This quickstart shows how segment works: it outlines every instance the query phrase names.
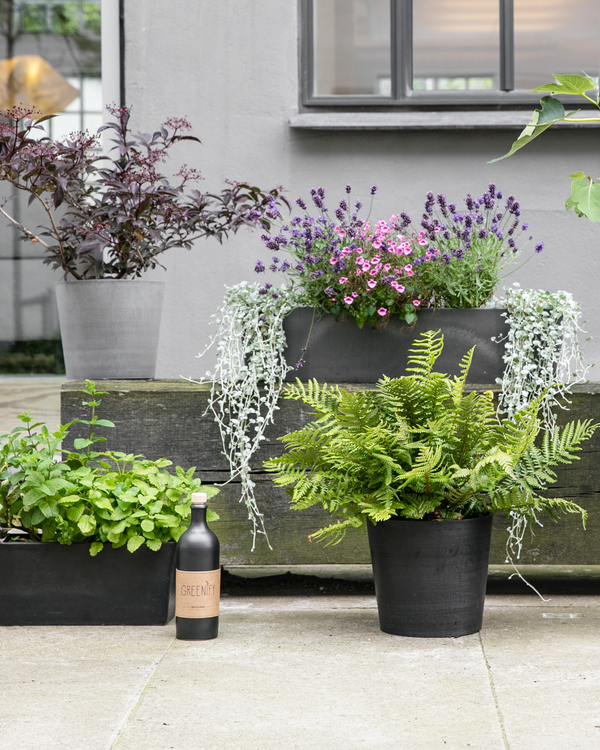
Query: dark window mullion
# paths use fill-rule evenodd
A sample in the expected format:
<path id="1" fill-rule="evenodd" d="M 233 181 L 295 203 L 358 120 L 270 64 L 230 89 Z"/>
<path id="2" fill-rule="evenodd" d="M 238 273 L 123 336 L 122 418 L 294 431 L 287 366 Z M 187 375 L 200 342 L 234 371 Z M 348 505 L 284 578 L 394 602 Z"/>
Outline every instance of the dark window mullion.
<path id="1" fill-rule="evenodd" d="M 412 58 L 413 54 L 412 27 L 412 6 L 413 0 L 392 0 L 392 60 L 394 73 L 392 90 L 394 100 L 405 100 L 410 94 L 412 90 L 413 65 Z"/>
<path id="2" fill-rule="evenodd" d="M 300 53 L 302 69 L 301 68 L 302 84 L 302 96 L 304 103 L 310 101 L 314 95 L 314 29 L 313 0 L 301 0 L 300 4 L 301 12 L 301 48 Z"/>
<path id="3" fill-rule="evenodd" d="M 513 0 L 499 0 L 499 5 L 500 21 L 499 25 L 500 31 L 500 78 L 499 89 L 506 92 L 514 90 L 515 71 L 514 58 L 514 9 Z"/>

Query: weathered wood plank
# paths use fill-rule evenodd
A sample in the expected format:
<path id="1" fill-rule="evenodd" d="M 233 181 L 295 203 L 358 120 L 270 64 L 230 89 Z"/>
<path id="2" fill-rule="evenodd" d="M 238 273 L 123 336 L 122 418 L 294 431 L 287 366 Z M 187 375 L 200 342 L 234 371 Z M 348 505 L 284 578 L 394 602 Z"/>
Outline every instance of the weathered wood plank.
<path id="1" fill-rule="evenodd" d="M 99 416 L 114 421 L 116 429 L 98 428 L 98 433 L 107 436 L 106 448 L 143 454 L 152 459 L 165 457 L 187 469 L 192 465 L 204 483 L 223 483 L 229 478 L 227 463 L 223 455 L 219 433 L 210 413 L 206 413 L 210 386 L 181 381 L 101 381 L 97 386 L 107 392 L 98 411 Z M 351 563 L 370 563 L 366 534 L 350 533 L 341 544 L 328 547 L 306 541 L 309 534 L 329 522 L 329 515 L 319 507 L 300 513 L 289 510 L 288 497 L 284 490 L 275 487 L 262 469 L 262 461 L 281 452 L 282 446 L 276 437 L 297 429 L 311 420 L 310 409 L 301 403 L 282 400 L 275 424 L 268 429 L 266 439 L 252 463 L 258 504 L 263 513 L 272 548 L 260 536 L 253 552 L 251 531 L 245 507 L 239 504 L 239 485 L 236 481 L 224 486 L 212 504 L 222 517 L 216 529 L 221 541 L 223 563 L 232 565 Z M 551 491 L 552 496 L 574 500 L 589 511 L 588 531 L 583 531 L 578 516 L 563 517 L 557 525 L 544 516 L 533 538 L 527 533 L 521 561 L 528 564 L 600 564 L 600 430 L 581 452 L 581 460 L 559 469 L 557 482 Z M 600 382 L 576 387 L 570 411 L 559 414 L 560 422 L 591 418 L 600 422 Z M 83 382 L 71 381 L 63 385 L 61 400 L 62 422 L 89 417 L 88 407 L 81 407 Z M 507 520 L 499 516 L 495 519 L 491 558 L 492 565 L 504 563 Z M 87 432 L 82 426 L 74 425 L 67 443 Z M 497 386 L 471 386 L 475 390 L 497 390 Z M 352 384 L 349 388 L 373 388 L 371 384 Z"/>

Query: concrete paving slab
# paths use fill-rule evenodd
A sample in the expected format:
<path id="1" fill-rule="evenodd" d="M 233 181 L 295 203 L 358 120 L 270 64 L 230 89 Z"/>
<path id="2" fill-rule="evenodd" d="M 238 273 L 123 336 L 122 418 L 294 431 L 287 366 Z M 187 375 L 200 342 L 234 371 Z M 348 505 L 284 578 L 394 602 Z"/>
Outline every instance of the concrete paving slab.
<path id="1" fill-rule="evenodd" d="M 61 384 L 66 381 L 66 376 L 42 375 L 32 376 L 0 375 L 0 434 L 8 433 L 17 426 L 23 426 L 17 415 L 31 409 L 31 416 L 35 422 L 45 422 L 51 429 L 60 423 L 60 400 Z"/>
<path id="2" fill-rule="evenodd" d="M 550 747 L 556 750 L 594 750 L 600 747 L 600 599 L 596 597 L 552 597 L 547 603 L 533 597 L 488 597 L 481 636 L 510 750 L 545 750 Z"/>
<path id="3" fill-rule="evenodd" d="M 225 597 L 222 602 L 220 637 L 208 642 L 177 642 L 173 622 L 165 627 L 45 627 L 0 628 L 0 746 L 18 750 L 175 750 L 198 749 L 293 750 L 424 750 L 478 748 L 482 750 L 596 750 L 600 745 L 600 638 L 600 596 L 555 596 L 548 602 L 523 595 L 487 597 L 483 633 L 456 639 L 409 639 L 380 633 L 373 596 L 273 597 Z"/>
<path id="4" fill-rule="evenodd" d="M 0 631 L 0 747 L 7 750 L 106 750 L 114 745 L 120 730 L 135 707 L 157 664 L 173 640 L 172 629 L 161 627 L 130 628 L 120 627 L 2 627 Z"/>
<path id="5" fill-rule="evenodd" d="M 202 643 L 175 642 L 161 662 L 138 707 L 116 745 L 121 750 L 188 748 L 246 750 L 280 748 L 336 750 L 403 748 L 422 750 L 466 747 L 503 750 L 504 744 L 478 635 L 457 639 L 404 639 L 379 632 L 375 601 L 372 597 L 230 600 L 223 603 L 220 637 L 214 641 Z"/>

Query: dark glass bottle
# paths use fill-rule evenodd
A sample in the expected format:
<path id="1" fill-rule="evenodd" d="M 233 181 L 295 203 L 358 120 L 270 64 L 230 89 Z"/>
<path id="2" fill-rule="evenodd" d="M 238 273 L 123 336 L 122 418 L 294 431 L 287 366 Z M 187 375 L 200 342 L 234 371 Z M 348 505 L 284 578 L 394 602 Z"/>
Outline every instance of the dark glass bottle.
<path id="1" fill-rule="evenodd" d="M 176 570 L 176 638 L 183 640 L 206 640 L 216 638 L 218 634 L 220 585 L 219 544 L 218 538 L 209 528 L 206 521 L 207 507 L 207 494 L 195 492 L 192 496 L 191 515 L 191 522 L 188 530 L 183 533 L 178 542 Z"/>

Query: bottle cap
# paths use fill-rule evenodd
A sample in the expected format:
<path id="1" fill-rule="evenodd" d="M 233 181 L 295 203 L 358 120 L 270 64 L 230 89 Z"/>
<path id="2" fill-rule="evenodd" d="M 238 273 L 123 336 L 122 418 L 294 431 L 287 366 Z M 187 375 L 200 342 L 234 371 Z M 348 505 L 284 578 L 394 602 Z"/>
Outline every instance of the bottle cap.
<path id="1" fill-rule="evenodd" d="M 192 504 L 199 505 L 207 505 L 208 497 L 206 493 L 192 493 L 192 497 L 191 500 Z"/>

